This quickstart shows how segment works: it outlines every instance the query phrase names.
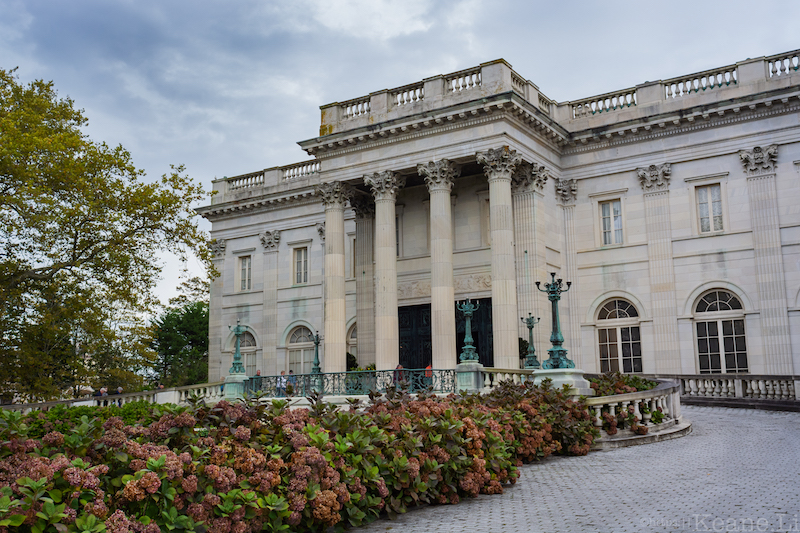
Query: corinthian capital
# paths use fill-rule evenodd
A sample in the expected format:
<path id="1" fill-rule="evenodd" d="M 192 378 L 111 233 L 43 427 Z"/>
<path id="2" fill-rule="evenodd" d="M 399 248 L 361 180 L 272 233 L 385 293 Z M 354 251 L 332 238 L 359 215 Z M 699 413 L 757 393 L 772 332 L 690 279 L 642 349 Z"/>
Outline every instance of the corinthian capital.
<path id="1" fill-rule="evenodd" d="M 375 200 L 392 200 L 396 199 L 397 193 L 405 184 L 406 178 L 393 171 L 377 172 L 371 175 L 365 175 L 363 178 L 365 183 L 371 190 Z"/>
<path id="2" fill-rule="evenodd" d="M 371 198 L 360 194 L 358 195 L 354 195 L 350 200 L 350 204 L 354 211 L 356 219 L 374 218 L 375 214 L 375 205 Z"/>
<path id="3" fill-rule="evenodd" d="M 315 190 L 316 195 L 320 197 L 323 205 L 326 209 L 331 207 L 336 208 L 343 208 L 346 201 L 352 196 L 353 192 L 352 188 L 345 183 L 339 182 L 329 182 L 318 185 Z"/>
<path id="4" fill-rule="evenodd" d="M 436 161 L 432 161 L 425 164 L 417 164 L 418 173 L 423 177 L 430 193 L 439 190 L 443 190 L 448 192 L 452 191 L 453 183 L 454 179 L 460 175 L 460 167 L 454 163 L 446 159 Z"/>
<path id="5" fill-rule="evenodd" d="M 507 146 L 495 149 L 490 149 L 485 152 L 479 152 L 476 154 L 478 163 L 484 164 L 484 171 L 490 182 L 497 179 L 510 180 L 516 167 L 522 160 L 521 155 Z"/>
<path id="6" fill-rule="evenodd" d="M 669 185 L 671 170 L 669 162 L 661 165 L 651 165 L 646 168 L 640 168 L 636 170 L 642 187 L 645 192 L 649 192 L 667 189 Z"/>
<path id="7" fill-rule="evenodd" d="M 750 150 L 740 150 L 739 153 L 740 160 L 744 167 L 744 172 L 750 175 L 773 172 L 776 167 L 778 149 L 778 145 L 774 144 L 766 147 L 757 146 Z"/>
<path id="8" fill-rule="evenodd" d="M 272 231 L 266 231 L 260 235 L 260 239 L 263 245 L 266 250 L 276 250 L 279 244 L 280 240 L 280 230 L 274 230 Z"/>
<path id="9" fill-rule="evenodd" d="M 577 180 L 573 179 L 555 179 L 556 197 L 561 203 L 565 205 L 573 203 L 577 196 Z"/>
<path id="10" fill-rule="evenodd" d="M 528 192 L 535 189 L 541 192 L 549 176 L 549 171 L 545 166 L 535 163 L 530 163 L 522 161 L 516 168 L 512 176 L 512 192 Z"/>

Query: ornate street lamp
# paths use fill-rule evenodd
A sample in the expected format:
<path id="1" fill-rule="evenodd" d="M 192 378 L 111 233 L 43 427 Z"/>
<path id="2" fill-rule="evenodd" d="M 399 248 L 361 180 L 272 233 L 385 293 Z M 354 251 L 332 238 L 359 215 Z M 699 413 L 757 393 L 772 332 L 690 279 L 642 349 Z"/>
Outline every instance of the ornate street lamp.
<path id="1" fill-rule="evenodd" d="M 231 330 L 235 337 L 235 349 L 232 366 L 229 370 L 229 374 L 245 374 L 245 369 L 242 360 L 240 349 L 240 338 L 246 331 L 247 327 L 239 325 L 241 320 L 237 319 L 237 325 L 234 327 L 229 326 L 229 330 Z"/>
<path id="2" fill-rule="evenodd" d="M 556 273 L 551 273 L 551 282 L 545 284 L 545 290 L 541 289 L 539 280 L 535 284 L 538 290 L 547 293 L 549 299 L 552 305 L 552 331 L 550 339 L 552 346 L 548 351 L 550 358 L 542 363 L 542 369 L 552 369 L 575 368 L 574 362 L 567 358 L 567 350 L 562 347 L 564 339 L 560 329 L 560 325 L 558 309 L 558 302 L 561 298 L 561 294 L 568 291 L 571 285 L 570 281 L 566 282 L 567 289 L 563 289 L 562 278 L 556 279 Z"/>
<path id="3" fill-rule="evenodd" d="M 460 355 L 460 362 L 477 362 L 479 358 L 476 349 L 473 345 L 473 338 L 471 332 L 471 320 L 474 313 L 479 307 L 479 302 L 472 304 L 469 298 L 462 303 L 457 305 L 457 309 L 462 312 L 465 318 L 465 331 L 464 346 Z"/>
<path id="4" fill-rule="evenodd" d="M 321 374 L 321 370 L 319 356 L 319 347 L 321 339 L 322 338 L 317 331 L 313 338 L 312 338 L 315 346 L 314 359 L 311 374 Z"/>
<path id="5" fill-rule="evenodd" d="M 525 362 L 525 369 L 540 369 L 540 364 L 537 359 L 533 342 L 533 337 L 532 333 L 534 326 L 542 319 L 538 318 L 534 318 L 530 312 L 528 318 L 521 317 L 521 319 L 526 325 L 529 331 L 528 353 Z"/>

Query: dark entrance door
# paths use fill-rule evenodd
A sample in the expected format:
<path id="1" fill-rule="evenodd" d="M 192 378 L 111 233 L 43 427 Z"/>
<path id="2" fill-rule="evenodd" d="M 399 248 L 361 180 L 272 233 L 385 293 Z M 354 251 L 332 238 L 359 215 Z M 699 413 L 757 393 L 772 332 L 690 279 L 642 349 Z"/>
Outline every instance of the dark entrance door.
<path id="1" fill-rule="evenodd" d="M 432 363 L 431 316 L 431 308 L 430 304 L 401 307 L 398 309 L 399 335 L 399 362 L 405 369 L 421 369 Z"/>
<path id="2" fill-rule="evenodd" d="M 400 307 L 398 311 L 399 329 L 399 362 L 405 369 L 418 369 L 425 368 L 432 360 L 431 304 L 421 305 Z M 475 346 L 478 352 L 480 363 L 488 367 L 493 367 L 493 348 L 491 298 L 478 299 L 480 306 L 473 316 L 471 327 Z M 456 325 L 457 355 L 459 355 L 464 344 L 465 322 L 462 313 L 456 310 Z"/>
<path id="3" fill-rule="evenodd" d="M 491 298 L 478 299 L 479 307 L 473 315 L 471 322 L 471 327 L 474 344 L 477 350 L 480 363 L 487 367 L 493 367 L 493 344 L 492 321 L 492 311 Z M 465 320 L 462 313 L 456 310 L 456 329 L 457 353 L 459 357 L 464 345 L 465 327 Z M 477 300 L 472 300 L 474 304 Z"/>

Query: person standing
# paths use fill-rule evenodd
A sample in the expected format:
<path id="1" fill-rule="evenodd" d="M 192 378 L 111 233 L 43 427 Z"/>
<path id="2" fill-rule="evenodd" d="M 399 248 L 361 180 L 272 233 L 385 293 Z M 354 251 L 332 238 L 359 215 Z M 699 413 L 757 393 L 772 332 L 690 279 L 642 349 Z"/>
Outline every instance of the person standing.
<path id="1" fill-rule="evenodd" d="M 285 371 L 281 371 L 281 373 L 277 381 L 277 397 L 284 397 L 285 395 L 287 382 L 287 378 L 285 374 Z"/>

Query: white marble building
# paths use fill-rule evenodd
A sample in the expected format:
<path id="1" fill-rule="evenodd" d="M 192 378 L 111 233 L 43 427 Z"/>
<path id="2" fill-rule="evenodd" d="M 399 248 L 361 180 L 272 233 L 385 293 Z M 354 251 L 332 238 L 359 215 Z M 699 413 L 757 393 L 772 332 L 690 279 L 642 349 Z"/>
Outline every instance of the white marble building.
<path id="1" fill-rule="evenodd" d="M 571 102 L 555 102 L 501 60 L 323 107 L 320 136 L 298 143 L 314 160 L 215 181 L 216 197 L 198 212 L 211 221 L 221 276 L 212 283 L 210 380 L 227 375 L 234 342 L 228 328 L 238 320 L 248 328 L 243 349 L 248 374 L 274 375 L 282 370 L 309 371 L 313 354 L 310 333 L 322 333 L 321 359 L 324 372 L 345 370 L 346 351 L 356 354 L 361 365 L 449 368 L 455 367 L 464 327 L 453 302 L 472 297 L 482 303 L 473 331 L 483 364 L 500 368 L 518 368 L 518 337 L 528 337 L 520 318 L 530 313 L 542 317 L 533 337 L 540 360 L 545 359 L 550 327 L 549 301 L 533 285 L 553 272 L 573 284 L 561 303 L 563 334 L 570 357 L 588 373 L 610 369 L 663 374 L 733 373 L 792 375 L 800 371 L 800 51 L 756 59 Z"/>

